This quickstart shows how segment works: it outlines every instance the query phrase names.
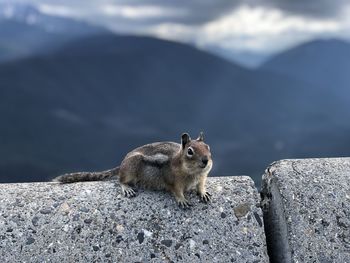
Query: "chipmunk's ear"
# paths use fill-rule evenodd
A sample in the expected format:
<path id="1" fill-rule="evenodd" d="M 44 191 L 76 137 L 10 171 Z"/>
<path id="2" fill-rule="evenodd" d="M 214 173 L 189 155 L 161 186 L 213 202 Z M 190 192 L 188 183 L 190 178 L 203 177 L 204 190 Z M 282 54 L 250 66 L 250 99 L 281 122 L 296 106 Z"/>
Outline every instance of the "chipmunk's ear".
<path id="1" fill-rule="evenodd" d="M 197 141 L 204 141 L 204 133 L 201 131 L 198 138 L 197 137 Z"/>
<path id="2" fill-rule="evenodd" d="M 189 141 L 190 143 L 191 139 L 188 133 L 183 133 L 181 137 L 182 148 L 185 148 L 185 146 Z"/>

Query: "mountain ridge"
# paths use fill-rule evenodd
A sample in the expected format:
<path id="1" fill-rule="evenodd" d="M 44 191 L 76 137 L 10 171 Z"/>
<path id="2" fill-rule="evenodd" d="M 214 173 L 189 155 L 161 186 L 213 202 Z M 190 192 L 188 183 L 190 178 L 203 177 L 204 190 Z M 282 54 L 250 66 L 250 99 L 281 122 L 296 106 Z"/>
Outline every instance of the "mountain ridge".
<path id="1" fill-rule="evenodd" d="M 349 74 L 342 70 L 350 66 L 349 58 L 350 56 L 350 42 L 338 39 L 318 39 L 297 46 L 279 54 L 264 63 L 259 69 L 290 76 L 300 80 L 309 82 L 318 86 L 327 88 L 331 85 L 337 85 L 346 88 L 350 82 Z"/>
<path id="2" fill-rule="evenodd" d="M 213 175 L 247 174 L 257 178 L 269 162 L 283 158 L 315 156 L 322 154 L 330 156 L 350 154 L 347 145 L 349 126 L 343 121 L 349 106 L 338 98 L 345 90 L 325 89 L 322 96 L 314 96 L 314 89 L 310 89 L 308 82 L 293 77 L 277 74 L 264 69 L 253 70 L 244 68 L 187 45 L 147 37 L 121 36 L 103 34 L 72 41 L 54 51 L 38 56 L 0 64 L 0 116 L 4 124 L 0 129 L 1 146 L 0 153 L 0 175 L 9 175 L 0 181 L 19 181 L 25 169 L 29 181 L 44 180 L 62 173 L 83 170 L 101 170 L 116 166 L 125 154 L 137 146 L 156 141 L 179 140 L 181 132 L 189 132 L 194 137 L 203 129 L 206 133 L 206 138 L 213 152 L 214 164 Z"/>
<path id="3" fill-rule="evenodd" d="M 49 52 L 53 49 L 57 48 L 72 40 L 91 35 L 95 35 L 109 32 L 107 29 L 70 18 L 59 17 L 46 15 L 33 6 L 29 5 L 14 3 L 0 3 L 0 34 L 1 38 L 0 45 L 0 63 L 7 61 L 30 57 Z"/>

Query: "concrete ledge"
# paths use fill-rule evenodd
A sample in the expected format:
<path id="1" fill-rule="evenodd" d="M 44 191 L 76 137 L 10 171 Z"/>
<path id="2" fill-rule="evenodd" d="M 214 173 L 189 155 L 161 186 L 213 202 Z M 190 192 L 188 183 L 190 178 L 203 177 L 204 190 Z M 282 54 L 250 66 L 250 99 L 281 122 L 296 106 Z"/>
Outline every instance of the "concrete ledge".
<path id="1" fill-rule="evenodd" d="M 278 161 L 270 166 L 263 177 L 262 191 L 264 215 L 268 246 L 271 262 L 350 262 L 350 158 L 336 158 L 332 159 L 318 159 L 286 160 Z"/>
<path id="2" fill-rule="evenodd" d="M 268 262 L 260 201 L 252 180 L 248 177 L 223 177 L 221 178 L 208 178 L 208 190 L 213 194 L 213 202 L 208 205 L 199 202 L 194 193 L 190 199 L 194 206 L 191 210 L 183 211 L 177 207 L 172 196 L 168 193 L 147 191 L 139 191 L 138 196 L 130 200 L 120 195 L 120 187 L 113 182 L 97 182 L 62 185 L 51 183 L 0 184 L 0 258 L 5 262 L 176 262 Z"/>

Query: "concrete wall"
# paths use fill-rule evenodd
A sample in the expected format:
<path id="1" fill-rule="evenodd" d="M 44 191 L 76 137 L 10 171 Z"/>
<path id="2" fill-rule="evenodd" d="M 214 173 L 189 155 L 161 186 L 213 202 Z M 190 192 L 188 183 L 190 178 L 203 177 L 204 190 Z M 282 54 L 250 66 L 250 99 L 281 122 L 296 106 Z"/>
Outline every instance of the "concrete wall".
<path id="1" fill-rule="evenodd" d="M 253 182 L 249 177 L 224 177 L 220 178 L 209 178 L 208 189 L 214 198 L 211 204 L 200 203 L 198 198 L 194 193 L 190 197 L 193 206 L 189 211 L 178 208 L 171 194 L 161 192 L 139 191 L 137 197 L 129 199 L 121 195 L 120 186 L 112 182 L 96 182 L 61 185 L 53 183 L 0 184 L 0 254 L 1 262 L 253 262 L 268 262 L 263 223 L 262 211 L 259 207 L 260 199 Z"/>
<path id="2" fill-rule="evenodd" d="M 350 262 L 350 158 L 285 160 L 276 162 L 269 166 L 263 176 L 261 198 L 249 176 L 210 178 L 208 182 L 208 190 L 213 194 L 213 201 L 209 204 L 200 203 L 194 192 L 189 196 L 193 206 L 189 211 L 178 208 L 172 196 L 167 193 L 140 190 L 136 198 L 130 199 L 122 197 L 119 185 L 111 181 L 62 185 L 51 183 L 0 184 L 0 262 L 253 262 Z"/>
<path id="3" fill-rule="evenodd" d="M 262 191 L 264 215 L 268 246 L 272 262 L 350 262 L 350 158 L 334 158 L 330 159 L 283 160 L 274 163 L 267 169 L 263 179 Z"/>

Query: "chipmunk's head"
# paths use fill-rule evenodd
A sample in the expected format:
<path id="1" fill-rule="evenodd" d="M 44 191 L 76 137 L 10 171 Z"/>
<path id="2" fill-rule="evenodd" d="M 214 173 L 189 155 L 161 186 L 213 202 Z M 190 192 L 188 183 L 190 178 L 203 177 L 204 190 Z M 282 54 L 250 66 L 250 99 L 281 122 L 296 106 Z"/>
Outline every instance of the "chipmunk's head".
<path id="1" fill-rule="evenodd" d="M 182 134 L 181 140 L 182 148 L 182 154 L 183 164 L 188 173 L 207 173 L 211 170 L 212 166 L 212 162 L 210 148 L 204 141 L 204 136 L 202 131 L 198 138 L 193 141 L 187 133 Z"/>

